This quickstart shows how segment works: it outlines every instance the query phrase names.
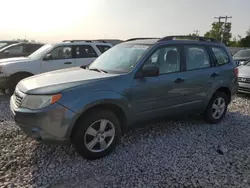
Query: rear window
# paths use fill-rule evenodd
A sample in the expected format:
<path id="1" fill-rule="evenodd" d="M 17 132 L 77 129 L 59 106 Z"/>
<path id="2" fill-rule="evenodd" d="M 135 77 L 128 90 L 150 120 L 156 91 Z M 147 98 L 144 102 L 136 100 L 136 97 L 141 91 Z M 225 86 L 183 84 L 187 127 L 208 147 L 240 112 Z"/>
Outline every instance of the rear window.
<path id="1" fill-rule="evenodd" d="M 103 53 L 112 47 L 105 45 L 97 45 L 97 47 L 101 53 Z"/>
<path id="2" fill-rule="evenodd" d="M 229 57 L 225 50 L 221 48 L 216 47 L 212 47 L 212 50 L 214 54 L 217 61 L 218 65 L 223 65 L 229 62 Z"/>

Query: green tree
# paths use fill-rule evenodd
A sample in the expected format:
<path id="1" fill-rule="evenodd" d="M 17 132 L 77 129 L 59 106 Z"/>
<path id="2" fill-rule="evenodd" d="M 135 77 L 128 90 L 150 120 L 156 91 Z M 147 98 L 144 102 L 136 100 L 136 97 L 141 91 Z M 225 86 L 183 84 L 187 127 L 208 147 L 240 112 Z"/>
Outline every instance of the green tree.
<path id="1" fill-rule="evenodd" d="M 246 32 L 246 37 L 240 39 L 239 44 L 240 42 L 241 47 L 250 47 L 250 30 L 249 28 Z"/>
<path id="2" fill-rule="evenodd" d="M 187 35 L 189 36 L 196 37 L 200 36 L 198 34 L 194 33 L 190 34 Z"/>
<path id="3" fill-rule="evenodd" d="M 246 35 L 249 36 L 250 36 L 250 28 L 246 31 Z"/>
<path id="4" fill-rule="evenodd" d="M 206 32 L 204 36 L 207 37 L 214 38 L 220 41 L 221 41 L 223 35 L 223 43 L 226 43 L 224 44 L 229 45 L 230 40 L 232 36 L 231 31 L 231 23 L 226 23 L 226 24 L 224 27 L 224 23 L 220 22 L 221 23 L 217 22 L 213 22 L 212 25 L 212 27 L 210 31 Z M 225 27 L 225 29 L 223 28 Z"/>

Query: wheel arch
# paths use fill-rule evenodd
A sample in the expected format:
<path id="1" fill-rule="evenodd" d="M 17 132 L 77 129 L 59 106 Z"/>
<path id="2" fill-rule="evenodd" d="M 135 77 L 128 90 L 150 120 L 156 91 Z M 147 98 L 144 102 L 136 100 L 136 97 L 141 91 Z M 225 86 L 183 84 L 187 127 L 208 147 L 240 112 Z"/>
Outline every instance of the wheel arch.
<path id="1" fill-rule="evenodd" d="M 220 92 L 225 93 L 228 97 L 228 103 L 232 102 L 231 101 L 231 92 L 229 88 L 224 86 L 223 87 L 219 87 L 215 92 L 216 94 L 216 92 Z"/>
<path id="2" fill-rule="evenodd" d="M 76 126 L 78 122 L 82 120 L 85 117 L 92 113 L 94 113 L 94 111 L 102 109 L 103 110 L 109 110 L 115 114 L 119 120 L 120 121 L 122 134 L 124 134 L 127 130 L 127 126 L 128 120 L 127 115 L 123 108 L 119 105 L 114 103 L 110 103 L 105 102 L 101 103 L 91 105 L 82 112 L 81 113 L 76 119 L 73 125 L 72 126 L 71 130 L 69 132 L 70 139 L 71 141 L 73 134 L 74 136 L 74 131 L 75 131 L 77 126 Z"/>

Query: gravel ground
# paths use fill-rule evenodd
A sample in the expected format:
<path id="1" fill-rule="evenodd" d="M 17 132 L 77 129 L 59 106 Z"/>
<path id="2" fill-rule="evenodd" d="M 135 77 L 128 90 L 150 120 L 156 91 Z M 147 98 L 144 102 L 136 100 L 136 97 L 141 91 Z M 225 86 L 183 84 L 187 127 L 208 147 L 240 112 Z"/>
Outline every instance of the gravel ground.
<path id="1" fill-rule="evenodd" d="M 250 186 L 250 98 L 246 96 L 238 96 L 229 108 L 229 112 L 224 121 L 217 125 L 210 125 L 204 122 L 200 117 L 196 118 L 186 118 L 178 121 L 170 120 L 161 120 L 152 124 L 145 125 L 143 128 L 136 128 L 130 131 L 127 135 L 123 137 L 122 142 L 118 147 L 114 153 L 102 159 L 94 161 L 88 161 L 78 156 L 70 146 L 49 146 L 38 143 L 25 136 L 19 128 L 14 123 L 9 110 L 8 97 L 0 96 L 0 187 L 81 187 L 85 188 L 98 187 L 141 187 L 145 188 L 150 187 L 184 187 L 188 188 L 195 187 L 241 187 L 245 188 Z"/>

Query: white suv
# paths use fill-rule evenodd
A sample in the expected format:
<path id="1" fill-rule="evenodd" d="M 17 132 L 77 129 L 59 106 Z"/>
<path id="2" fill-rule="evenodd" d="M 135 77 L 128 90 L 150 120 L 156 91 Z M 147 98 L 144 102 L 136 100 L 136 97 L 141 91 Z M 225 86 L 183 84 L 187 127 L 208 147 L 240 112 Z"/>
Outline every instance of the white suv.
<path id="1" fill-rule="evenodd" d="M 69 68 L 79 66 L 83 66 L 88 65 L 95 59 L 107 50 L 112 47 L 112 45 L 103 41 L 72 40 L 68 40 L 60 43 L 52 44 L 47 44 L 43 46 L 33 53 L 28 57 L 11 58 L 0 60 L 0 89 L 2 90 L 9 89 L 11 93 L 14 91 L 15 87 L 19 81 L 27 77 L 37 74 L 55 70 L 60 69 Z"/>

